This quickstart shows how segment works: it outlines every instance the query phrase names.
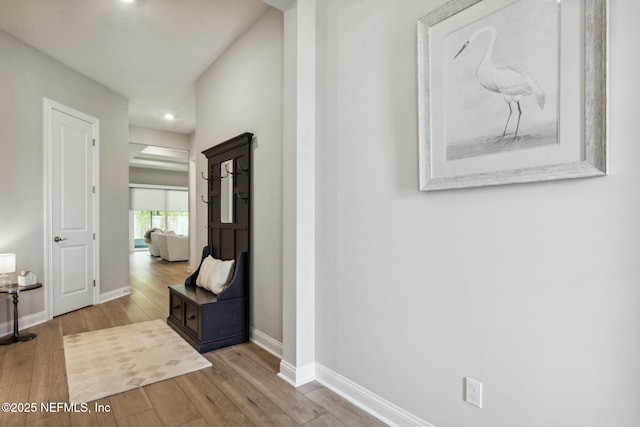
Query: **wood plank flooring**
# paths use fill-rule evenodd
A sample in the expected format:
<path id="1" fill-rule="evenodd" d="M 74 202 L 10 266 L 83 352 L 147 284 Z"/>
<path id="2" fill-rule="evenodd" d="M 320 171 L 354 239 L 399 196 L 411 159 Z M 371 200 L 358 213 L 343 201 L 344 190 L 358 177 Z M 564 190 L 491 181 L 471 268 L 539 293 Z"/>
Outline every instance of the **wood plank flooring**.
<path id="1" fill-rule="evenodd" d="M 68 394 L 62 336 L 156 319 L 165 319 L 168 315 L 168 294 L 166 285 L 183 282 L 188 275 L 187 263 L 169 263 L 149 257 L 147 253 L 138 252 L 131 255 L 130 281 L 132 293 L 128 296 L 60 316 L 27 330 L 38 335 L 34 341 L 8 346 L 0 346 L 0 403 L 36 404 L 36 411 L 15 413 L 0 411 L 0 426 L 265 426 L 383 426 L 381 422 L 317 383 L 311 383 L 296 389 L 277 377 L 279 360 L 253 343 L 230 347 L 205 354 L 213 367 L 108 397 L 89 404 L 90 413 L 41 411 L 41 403 L 67 402 Z M 111 409 L 106 412 L 95 412 L 95 403 Z"/>

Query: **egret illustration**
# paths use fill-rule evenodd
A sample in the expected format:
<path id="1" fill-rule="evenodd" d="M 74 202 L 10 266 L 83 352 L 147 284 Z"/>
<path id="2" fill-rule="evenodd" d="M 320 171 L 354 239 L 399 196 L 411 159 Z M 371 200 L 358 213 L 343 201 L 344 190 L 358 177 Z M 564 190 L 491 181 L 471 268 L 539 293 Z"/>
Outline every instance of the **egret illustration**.
<path id="1" fill-rule="evenodd" d="M 504 142 L 510 144 L 516 141 L 522 115 L 522 109 L 520 103 L 522 98 L 534 94 L 540 108 L 544 110 L 545 102 L 545 93 L 536 81 L 525 70 L 501 64 L 496 64 L 493 60 L 492 56 L 497 37 L 497 29 L 492 26 L 485 26 L 475 31 L 463 45 L 455 56 L 454 61 L 480 34 L 489 33 L 490 41 L 484 56 L 477 68 L 476 76 L 481 86 L 488 90 L 502 95 L 509 108 L 509 112 L 502 136 L 498 137 L 496 143 L 505 140 L 509 123 L 513 113 L 513 104 L 517 104 L 518 118 L 513 138 Z"/>

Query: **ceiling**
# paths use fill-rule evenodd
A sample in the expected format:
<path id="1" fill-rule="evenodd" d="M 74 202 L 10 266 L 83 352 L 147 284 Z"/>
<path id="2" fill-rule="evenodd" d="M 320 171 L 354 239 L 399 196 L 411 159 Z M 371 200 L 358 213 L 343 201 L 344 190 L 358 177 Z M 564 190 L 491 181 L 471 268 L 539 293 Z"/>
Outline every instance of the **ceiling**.
<path id="1" fill-rule="evenodd" d="M 115 0 L 0 0 L 0 29 L 128 98 L 130 123 L 134 125 L 189 134 L 195 129 L 195 80 L 258 18 L 270 7 L 261 0 L 136 0 L 130 4 Z M 177 118 L 170 122 L 163 119 L 163 114 L 172 112 Z"/>
<path id="2" fill-rule="evenodd" d="M 129 143 L 129 166 L 141 168 L 166 170 L 180 172 L 188 172 L 188 151 L 161 147 L 134 143 Z"/>

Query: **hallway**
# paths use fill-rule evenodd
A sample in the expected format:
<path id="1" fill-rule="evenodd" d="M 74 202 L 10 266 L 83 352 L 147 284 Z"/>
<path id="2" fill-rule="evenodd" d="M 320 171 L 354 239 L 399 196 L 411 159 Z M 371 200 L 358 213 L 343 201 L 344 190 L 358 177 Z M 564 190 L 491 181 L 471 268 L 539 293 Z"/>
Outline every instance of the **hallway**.
<path id="1" fill-rule="evenodd" d="M 166 285 L 183 281 L 187 274 L 187 262 L 169 263 L 152 258 L 145 252 L 131 254 L 131 294 L 108 302 L 69 313 L 26 330 L 38 334 L 35 340 L 15 345 L 0 347 L 0 401 L 11 403 L 36 403 L 38 410 L 32 413 L 14 413 L 0 412 L 0 426 L 85 426 L 90 425 L 113 426 L 214 426 L 293 426 L 297 425 L 320 426 L 383 425 L 378 421 L 319 384 L 312 383 L 296 389 L 278 378 L 279 360 L 251 342 L 205 354 L 213 367 L 100 399 L 97 403 L 109 406 L 110 411 L 102 413 L 49 413 L 40 411 L 40 403 L 53 402 L 66 402 L 68 394 L 62 336 L 157 319 L 166 319 L 168 312 L 168 296 Z"/>

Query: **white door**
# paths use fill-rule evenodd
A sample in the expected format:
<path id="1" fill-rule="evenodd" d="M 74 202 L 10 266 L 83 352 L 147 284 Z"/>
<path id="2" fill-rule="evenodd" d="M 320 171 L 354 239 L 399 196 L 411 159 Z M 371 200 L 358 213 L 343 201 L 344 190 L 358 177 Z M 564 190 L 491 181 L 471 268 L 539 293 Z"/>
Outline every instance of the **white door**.
<path id="1" fill-rule="evenodd" d="M 50 168 L 50 198 L 51 214 L 49 231 L 51 261 L 50 270 L 53 316 L 62 314 L 94 304 L 95 270 L 95 177 L 94 148 L 97 124 L 79 114 L 72 114 L 53 105 L 50 110 L 49 148 Z"/>

